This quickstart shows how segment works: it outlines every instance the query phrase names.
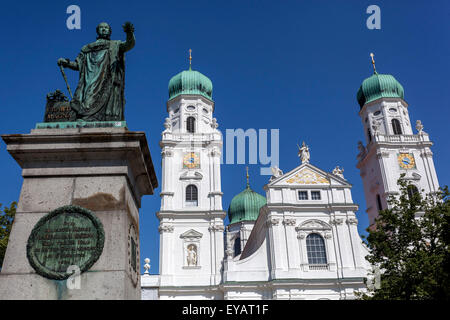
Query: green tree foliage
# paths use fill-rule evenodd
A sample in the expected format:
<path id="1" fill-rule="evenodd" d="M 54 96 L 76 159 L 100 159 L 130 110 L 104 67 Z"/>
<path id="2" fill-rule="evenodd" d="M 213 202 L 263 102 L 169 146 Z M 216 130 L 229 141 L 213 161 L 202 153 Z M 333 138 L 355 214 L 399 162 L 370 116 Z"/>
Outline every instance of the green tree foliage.
<path id="1" fill-rule="evenodd" d="M 0 204 L 0 271 L 2 265 L 6 250 L 12 225 L 14 220 L 14 215 L 15 217 L 17 202 L 12 202 L 9 208 L 5 206 L 2 210 L 2 204 Z"/>
<path id="2" fill-rule="evenodd" d="M 389 198 L 390 209 L 381 210 L 375 224 L 375 228 L 368 228 L 367 242 L 370 252 L 366 259 L 380 270 L 378 285 L 370 289 L 368 294 L 362 294 L 359 298 L 379 300 L 383 299 L 410 300 L 443 299 L 448 300 L 450 296 L 450 283 L 449 279 L 450 265 L 449 255 L 450 211 L 449 191 L 447 187 L 443 188 L 436 194 L 421 196 L 417 189 L 405 181 L 402 176 L 398 181 L 401 191 L 398 197 L 393 196 Z"/>

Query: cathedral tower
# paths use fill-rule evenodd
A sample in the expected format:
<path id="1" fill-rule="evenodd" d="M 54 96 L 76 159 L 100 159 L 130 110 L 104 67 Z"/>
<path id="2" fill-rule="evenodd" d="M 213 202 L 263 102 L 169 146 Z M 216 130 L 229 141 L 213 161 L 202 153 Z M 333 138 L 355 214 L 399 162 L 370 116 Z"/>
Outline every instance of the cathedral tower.
<path id="1" fill-rule="evenodd" d="M 221 281 L 221 265 L 224 255 L 223 221 L 225 214 L 222 208 L 222 200 L 220 166 L 220 159 L 222 144 L 222 134 L 217 130 L 218 124 L 213 116 L 214 104 L 212 97 L 212 82 L 206 76 L 190 68 L 172 77 L 169 83 L 169 99 L 167 103 L 168 117 L 165 122 L 160 145 L 162 152 L 162 178 L 161 207 L 157 215 L 160 221 L 160 284 L 159 293 L 161 299 L 176 297 L 185 299 L 222 298 L 218 286 Z"/>
<path id="2" fill-rule="evenodd" d="M 404 99 L 404 90 L 401 84 L 391 75 L 377 73 L 374 60 L 371 53 L 374 70 L 374 75 L 364 80 L 357 93 L 357 99 L 360 106 L 359 114 L 363 124 L 366 141 L 366 146 L 360 141 L 358 145 L 359 150 L 357 167 L 363 180 L 369 223 L 373 224 L 379 210 L 386 209 L 388 205 L 387 201 L 389 196 L 399 194 L 399 188 L 397 181 L 402 173 L 405 177 L 411 185 L 408 192 L 421 192 L 428 193 L 437 191 L 439 187 L 438 181 L 430 148 L 432 144 L 427 133 L 423 131 L 423 126 L 418 119 L 415 126 L 417 133 L 413 132 L 408 110 L 409 106 Z"/>

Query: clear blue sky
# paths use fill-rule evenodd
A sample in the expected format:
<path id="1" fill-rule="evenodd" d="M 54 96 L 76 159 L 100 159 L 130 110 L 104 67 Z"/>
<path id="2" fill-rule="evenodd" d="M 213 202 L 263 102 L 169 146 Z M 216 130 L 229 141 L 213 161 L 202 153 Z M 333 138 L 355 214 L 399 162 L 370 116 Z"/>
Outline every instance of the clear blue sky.
<path id="1" fill-rule="evenodd" d="M 46 94 L 58 88 L 67 91 L 56 62 L 59 57 L 75 58 L 82 46 L 95 40 L 95 26 L 102 21 L 110 22 L 113 30 L 112 39 L 126 39 L 120 25 L 129 20 L 135 24 L 136 47 L 126 55 L 126 120 L 130 130 L 146 132 L 158 178 L 161 183 L 160 149 L 158 144 L 166 115 L 167 86 L 170 77 L 188 67 L 188 48 L 193 49 L 193 68 L 211 78 L 214 87 L 215 115 L 222 131 L 228 128 L 280 129 L 280 168 L 286 172 L 299 165 L 296 144 L 305 140 L 310 147 L 312 164 L 330 172 L 337 164 L 345 168 L 344 176 L 353 184 L 353 199 L 361 207 L 357 213 L 361 235 L 368 225 L 361 178 L 356 167 L 357 140 L 365 140 L 355 95 L 362 81 L 373 73 L 369 53 L 374 51 L 378 73 L 391 73 L 404 87 L 412 122 L 421 119 L 434 144 L 432 149 L 440 184 L 449 184 L 448 159 L 450 155 L 448 137 L 449 112 L 450 36 L 450 2 L 446 0 L 418 1 L 358 1 L 354 0 L 264 1 L 76 1 L 2 1 L 0 10 L 1 58 L 0 98 L 1 108 L 0 134 L 27 133 L 43 119 Z M 146 257 L 151 258 L 151 273 L 158 273 L 159 237 L 155 212 L 160 209 L 159 187 L 153 196 L 144 196 L 140 213 L 141 233 L 141 261 Z M 0 203 L 7 204 L 18 199 L 22 182 L 21 169 L 8 153 L 2 140 L 0 144 Z M 223 206 L 226 210 L 232 198 L 245 187 L 245 165 L 222 165 Z M 66 25 L 66 9 L 71 3 L 81 7 L 81 30 L 67 30 Z M 367 30 L 366 25 L 366 9 L 371 3 L 381 7 L 381 30 Z M 250 165 L 251 187 L 262 194 L 269 177 L 259 175 L 259 165 Z M 67 74 L 73 92 L 76 86 L 78 74 L 68 69 Z"/>

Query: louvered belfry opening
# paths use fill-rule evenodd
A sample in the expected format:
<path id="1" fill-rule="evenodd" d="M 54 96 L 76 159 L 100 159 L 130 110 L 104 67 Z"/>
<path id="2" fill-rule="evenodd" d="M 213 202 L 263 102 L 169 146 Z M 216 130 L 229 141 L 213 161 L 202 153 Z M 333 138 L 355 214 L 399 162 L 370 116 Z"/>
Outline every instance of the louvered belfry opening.
<path id="1" fill-rule="evenodd" d="M 392 119 L 392 123 L 393 131 L 395 135 L 399 135 L 402 134 L 402 130 L 401 128 L 400 121 L 397 119 Z"/>
<path id="2" fill-rule="evenodd" d="M 195 133 L 195 118 L 193 117 L 189 117 L 187 118 L 187 122 L 186 126 L 187 124 L 186 130 L 187 128 L 187 132 L 191 133 Z"/>

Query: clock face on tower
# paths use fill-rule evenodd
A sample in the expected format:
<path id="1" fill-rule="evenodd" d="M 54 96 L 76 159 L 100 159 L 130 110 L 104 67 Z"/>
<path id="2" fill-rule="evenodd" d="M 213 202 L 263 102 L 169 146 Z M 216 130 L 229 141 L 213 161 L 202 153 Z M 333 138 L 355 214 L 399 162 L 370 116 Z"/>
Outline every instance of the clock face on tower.
<path id="1" fill-rule="evenodd" d="M 415 160 L 413 154 L 409 153 L 400 153 L 397 159 L 400 167 L 404 169 L 410 169 L 415 168 Z"/>
<path id="2" fill-rule="evenodd" d="M 183 158 L 183 168 L 194 169 L 199 168 L 200 166 L 200 158 L 198 154 L 199 153 L 190 152 L 188 153 L 186 153 Z"/>

